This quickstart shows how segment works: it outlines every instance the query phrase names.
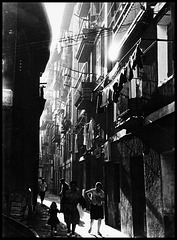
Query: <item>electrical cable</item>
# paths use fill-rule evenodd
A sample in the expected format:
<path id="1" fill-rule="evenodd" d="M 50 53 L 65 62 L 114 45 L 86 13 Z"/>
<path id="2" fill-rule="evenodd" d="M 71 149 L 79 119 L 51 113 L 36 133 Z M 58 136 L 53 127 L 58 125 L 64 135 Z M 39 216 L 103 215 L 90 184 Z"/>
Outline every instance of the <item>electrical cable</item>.
<path id="1" fill-rule="evenodd" d="M 105 30 L 107 33 L 103 35 L 103 30 L 105 29 L 96 30 L 93 29 L 93 32 L 90 32 L 86 34 L 82 33 L 83 34 L 77 34 L 70 37 L 64 37 L 57 40 L 55 40 L 59 43 L 70 43 L 70 41 L 82 41 L 84 39 L 88 39 L 95 36 L 97 33 L 101 32 L 102 36 L 105 37 L 109 35 L 109 30 L 111 33 L 112 29 L 106 29 Z M 40 49 L 45 48 L 47 47 L 41 44 L 47 44 L 52 41 L 50 40 L 47 40 L 43 41 L 39 41 L 33 42 L 22 44 L 21 45 L 17 44 L 16 48 L 17 50 L 22 48 L 32 46 L 30 47 L 35 47 L 35 49 Z M 3 47 L 3 52 L 6 51 L 14 49 L 13 47 L 5 47 L 4 49 Z M 68 46 L 74 46 L 72 45 L 80 44 L 80 42 L 78 43 L 71 44 Z M 61 46 L 64 47 L 69 47 L 67 46 Z M 78 39 L 75 39 L 76 38 Z M 38 46 L 39 45 L 41 46 Z"/>

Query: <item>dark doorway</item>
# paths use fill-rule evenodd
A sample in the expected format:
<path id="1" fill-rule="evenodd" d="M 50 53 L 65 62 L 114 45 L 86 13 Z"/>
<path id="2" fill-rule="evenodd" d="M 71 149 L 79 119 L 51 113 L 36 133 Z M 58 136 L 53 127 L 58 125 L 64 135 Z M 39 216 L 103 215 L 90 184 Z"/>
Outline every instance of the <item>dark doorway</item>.
<path id="1" fill-rule="evenodd" d="M 119 206 L 120 200 L 120 163 L 115 163 L 114 166 L 114 185 L 113 183 L 114 189 L 114 196 L 115 212 L 115 228 L 119 230 L 121 230 L 120 212 Z"/>
<path id="2" fill-rule="evenodd" d="M 131 158 L 130 163 L 131 178 L 132 188 L 132 207 L 133 221 L 133 225 L 134 237 L 146 237 L 146 214 L 145 199 L 145 195 L 144 176 L 143 157 L 141 156 L 137 156 L 139 157 L 135 157 Z"/>

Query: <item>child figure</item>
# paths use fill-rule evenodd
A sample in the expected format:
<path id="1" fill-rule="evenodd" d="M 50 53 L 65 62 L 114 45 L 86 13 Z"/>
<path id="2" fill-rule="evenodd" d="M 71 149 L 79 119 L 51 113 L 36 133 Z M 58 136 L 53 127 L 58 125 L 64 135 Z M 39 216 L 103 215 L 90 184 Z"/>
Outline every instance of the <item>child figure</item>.
<path id="1" fill-rule="evenodd" d="M 53 235 L 53 229 L 55 234 L 57 233 L 57 224 L 61 223 L 60 222 L 57 216 L 57 213 L 61 212 L 58 210 L 56 202 L 52 202 L 50 206 L 49 212 L 50 216 L 47 223 L 50 225 L 51 225 L 51 235 Z"/>

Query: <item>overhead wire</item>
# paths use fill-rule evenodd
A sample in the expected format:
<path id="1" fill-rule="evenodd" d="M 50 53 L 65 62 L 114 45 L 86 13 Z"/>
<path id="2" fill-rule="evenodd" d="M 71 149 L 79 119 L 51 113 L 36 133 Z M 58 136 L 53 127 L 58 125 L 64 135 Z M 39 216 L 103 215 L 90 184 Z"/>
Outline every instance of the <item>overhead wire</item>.
<path id="1" fill-rule="evenodd" d="M 72 40 L 73 41 L 77 42 L 82 40 L 83 38 L 84 40 L 85 34 L 83 33 L 79 33 L 81 34 L 76 34 L 69 37 L 61 37 L 55 40 L 59 43 L 61 42 L 65 43 L 64 42 L 69 44 Z M 37 46 L 37 44 L 47 44 L 52 42 L 52 40 L 50 38 L 49 40 L 41 41 L 32 42 L 24 44 L 18 45 L 20 44 L 17 44 L 16 49 L 18 49 L 22 48 L 26 46 L 35 46 L 36 44 L 37 48 L 35 49 L 42 49 L 47 47 L 45 46 Z M 108 34 L 112 34 L 112 29 L 110 29 L 110 32 L 107 28 L 106 33 L 103 30 L 101 33 L 103 37 L 106 37 L 110 35 Z M 3 49 L 3 53 L 5 53 L 4 51 L 10 50 L 14 48 L 15 47 L 9 47 L 11 48 L 6 47 L 4 48 Z M 102 30 L 97 30 L 93 28 L 93 34 L 98 33 Z M 78 44 L 80 43 L 73 43 L 67 46 L 62 46 L 64 47 L 68 47 L 73 46 Z M 135 10 L 140 8 L 139 7 L 134 7 L 131 9 Z M 91 36 L 92 32 L 88 32 L 90 33 L 87 33 L 87 36 Z M 119 31 L 120 34 L 125 31 L 127 30 L 122 30 L 124 31 Z M 128 23 L 125 25 L 129 25 L 129 23 Z M 126 26 L 123 26 L 122 24 L 122 26 L 126 28 Z"/>
<path id="2" fill-rule="evenodd" d="M 92 29 L 94 30 L 90 32 L 85 34 L 84 33 L 78 34 L 73 35 L 69 37 L 63 37 L 56 39 L 57 43 L 63 43 L 63 45 L 62 47 L 67 47 L 69 46 L 67 45 L 65 46 L 64 44 L 67 43 L 65 44 L 69 43 L 68 44 L 72 41 L 79 42 L 79 43 L 73 43 L 69 45 L 70 46 L 76 45 L 80 43 L 80 42 L 78 41 L 82 41 L 85 38 L 90 37 L 90 38 L 96 34 L 100 32 L 101 32 L 102 36 L 105 37 L 109 35 L 112 30 L 106 29 L 106 33 L 103 34 L 104 30 L 103 32 L 104 29 L 96 30 Z M 43 41 L 36 41 L 23 44 L 17 44 L 16 49 L 20 49 L 22 48 L 32 46 L 30 47 L 35 47 L 35 49 L 39 49 L 46 48 L 46 46 L 42 44 L 47 44 L 52 42 L 52 40 L 45 40 Z M 6 51 L 14 49 L 14 47 L 5 47 L 4 49 L 3 47 L 3 52 Z M 40 46 L 37 45 L 41 44 L 40 45 Z"/>

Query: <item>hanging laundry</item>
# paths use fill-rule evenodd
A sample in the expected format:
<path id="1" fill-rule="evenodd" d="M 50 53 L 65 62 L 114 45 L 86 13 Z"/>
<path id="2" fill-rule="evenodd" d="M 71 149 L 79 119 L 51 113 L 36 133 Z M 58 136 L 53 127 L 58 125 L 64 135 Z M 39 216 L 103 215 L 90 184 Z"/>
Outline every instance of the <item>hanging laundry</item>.
<path id="1" fill-rule="evenodd" d="M 129 90 L 129 98 L 131 99 L 132 98 L 136 98 L 137 97 L 136 94 L 136 79 L 132 79 L 131 83 L 130 81 Z"/>
<path id="2" fill-rule="evenodd" d="M 127 77 L 126 79 L 125 73 L 121 72 L 120 77 L 120 83 L 123 84 L 121 83 L 126 83 L 127 81 Z"/>
<path id="3" fill-rule="evenodd" d="M 90 134 L 90 139 L 93 140 L 94 138 L 94 130 L 95 122 L 92 118 L 89 123 L 89 127 L 88 130 Z"/>
<path id="4" fill-rule="evenodd" d="M 115 84 L 114 82 L 113 88 L 114 92 L 113 93 L 113 102 L 117 103 L 118 101 L 119 94 L 118 89 L 118 82 L 116 82 Z"/>
<path id="5" fill-rule="evenodd" d="M 121 72 L 120 76 L 119 77 L 119 81 L 118 92 L 120 92 L 123 88 L 123 84 L 127 82 L 127 78 L 125 77 L 124 73 Z"/>
<path id="6" fill-rule="evenodd" d="M 111 159 L 111 146 L 109 141 L 105 142 L 103 150 L 104 154 L 104 160 L 106 161 L 110 161 Z"/>
<path id="7" fill-rule="evenodd" d="M 127 69 L 126 73 L 126 77 L 128 81 L 131 81 L 132 77 L 133 79 L 133 74 L 132 63 L 131 65 L 132 62 L 130 58 L 126 67 L 126 71 Z"/>
<path id="8" fill-rule="evenodd" d="M 113 101 L 113 91 L 111 87 L 110 87 L 108 91 L 108 103 L 112 103 Z"/>
<path id="9" fill-rule="evenodd" d="M 83 145 L 85 145 L 86 147 L 87 141 L 87 124 L 85 124 L 84 127 L 83 136 L 84 140 L 83 141 Z"/>
<path id="10" fill-rule="evenodd" d="M 102 94 L 100 91 L 97 96 L 96 103 L 96 113 L 103 113 L 104 112 L 104 108 L 102 106 L 101 108 L 102 100 Z"/>
<path id="11" fill-rule="evenodd" d="M 89 127 L 90 123 L 89 121 L 88 125 L 87 134 L 86 141 L 87 139 L 86 144 L 86 148 L 88 152 L 91 148 L 92 147 L 90 135 L 90 129 L 89 131 L 90 125 Z"/>
<path id="12" fill-rule="evenodd" d="M 102 94 L 102 103 L 100 107 L 103 107 L 108 105 L 108 101 L 107 94 L 108 88 L 104 88 L 106 89 L 103 89 Z"/>
<path id="13" fill-rule="evenodd" d="M 143 68 L 142 59 L 143 53 L 138 44 L 132 56 L 133 60 L 133 63 L 132 67 L 134 71 L 135 69 L 135 67 L 138 66 L 141 70 Z"/>
<path id="14" fill-rule="evenodd" d="M 88 140 L 87 140 L 89 144 L 88 146 L 89 150 L 93 147 L 94 136 L 95 138 L 94 133 L 95 121 L 92 119 L 91 119 L 88 126 Z"/>
<path id="15" fill-rule="evenodd" d="M 77 134 L 75 134 L 75 144 L 74 148 L 75 146 L 74 151 L 76 153 L 78 153 L 78 145 Z"/>
<path id="16" fill-rule="evenodd" d="M 87 135 L 86 140 L 87 138 L 86 146 L 86 150 L 89 151 L 90 149 L 90 145 L 89 136 L 89 132 L 87 132 Z"/>
<path id="17" fill-rule="evenodd" d="M 109 76 L 106 76 L 104 83 L 104 87 L 106 87 L 110 82 Z"/>
<path id="18" fill-rule="evenodd" d="M 127 69 L 126 65 L 123 69 L 123 73 L 127 83 L 128 80 L 127 77 Z"/>

